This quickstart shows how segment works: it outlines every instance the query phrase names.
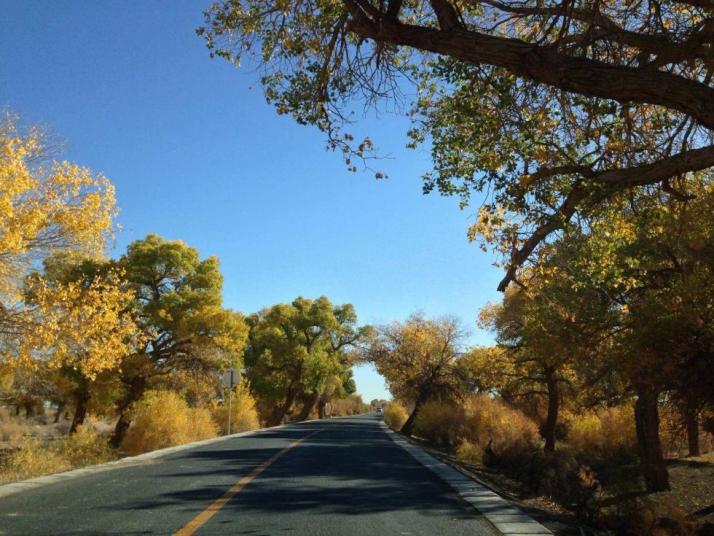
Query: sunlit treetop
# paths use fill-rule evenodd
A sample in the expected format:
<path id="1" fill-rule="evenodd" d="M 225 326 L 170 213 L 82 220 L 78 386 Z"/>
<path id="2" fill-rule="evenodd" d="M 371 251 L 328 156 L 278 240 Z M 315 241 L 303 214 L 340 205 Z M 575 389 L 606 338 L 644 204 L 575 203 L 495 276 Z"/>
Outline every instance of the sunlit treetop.
<path id="1" fill-rule="evenodd" d="M 353 140 L 348 125 L 358 104 L 408 109 L 414 123 L 409 133 L 411 145 L 427 144 L 432 152 L 433 169 L 425 175 L 424 190 L 459 196 L 465 206 L 475 190 L 489 195 L 470 234 L 497 247 L 509 265 L 499 288 L 503 289 L 515 278 L 518 267 L 533 260 L 540 246 L 572 222 L 603 209 L 617 193 L 643 189 L 659 191 L 683 204 L 691 194 L 688 185 L 689 173 L 714 166 L 714 87 L 711 76 L 714 65 L 714 8 L 709 0 L 571 2 L 496 0 L 459 1 L 455 0 L 406 1 L 336 0 L 291 2 L 276 0 L 228 0 L 213 4 L 200 31 L 212 53 L 237 64 L 246 54 L 259 63 L 267 98 L 280 113 L 291 114 L 299 123 L 315 125 L 327 133 L 330 147 L 343 151 L 350 169 L 357 169 L 352 160 L 369 156 L 372 140 Z"/>
<path id="2" fill-rule="evenodd" d="M 50 158 L 51 148 L 44 133 L 36 127 L 21 128 L 15 115 L 5 114 L 0 120 L 0 291 L 11 299 L 18 296 L 23 277 L 32 262 L 40 260 L 58 251 L 74 250 L 100 255 L 112 233 L 113 218 L 116 214 L 114 186 L 104 177 L 76 164 L 64 161 L 55 161 Z"/>

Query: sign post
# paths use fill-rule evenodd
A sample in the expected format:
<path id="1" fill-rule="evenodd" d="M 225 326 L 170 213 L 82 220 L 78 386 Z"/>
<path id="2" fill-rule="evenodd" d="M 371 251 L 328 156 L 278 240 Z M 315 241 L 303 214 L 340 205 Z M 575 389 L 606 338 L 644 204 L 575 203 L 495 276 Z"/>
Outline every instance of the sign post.
<path id="1" fill-rule="evenodd" d="M 231 435 L 232 400 L 232 392 L 234 387 L 238 384 L 240 377 L 238 373 L 235 368 L 229 368 L 223 375 L 222 379 L 225 386 L 228 387 L 228 406 L 227 429 L 227 435 Z"/>

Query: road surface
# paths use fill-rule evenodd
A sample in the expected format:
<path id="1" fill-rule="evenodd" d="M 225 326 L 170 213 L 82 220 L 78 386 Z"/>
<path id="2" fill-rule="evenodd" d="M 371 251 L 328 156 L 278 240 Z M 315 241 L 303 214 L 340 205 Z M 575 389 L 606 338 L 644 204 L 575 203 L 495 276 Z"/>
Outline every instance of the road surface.
<path id="1" fill-rule="evenodd" d="M 79 534 L 144 535 L 164 534 L 326 536 L 349 535 L 497 536 L 487 521 L 387 436 L 375 415 L 302 423 L 197 447 L 134 465 L 63 481 L 0 499 L 0 534 L 24 535 Z"/>

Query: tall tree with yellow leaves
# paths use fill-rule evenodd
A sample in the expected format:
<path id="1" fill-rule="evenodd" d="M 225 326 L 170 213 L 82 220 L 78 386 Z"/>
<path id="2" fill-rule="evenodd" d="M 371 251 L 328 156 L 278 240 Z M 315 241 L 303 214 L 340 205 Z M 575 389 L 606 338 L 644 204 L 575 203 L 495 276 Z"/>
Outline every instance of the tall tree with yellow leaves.
<path id="1" fill-rule="evenodd" d="M 76 263 L 69 259 L 50 259 L 43 274 L 34 274 L 28 280 L 26 293 L 31 327 L 19 342 L 18 363 L 27 367 L 57 370 L 72 382 L 75 411 L 70 433 L 74 433 L 86 417 L 93 384 L 99 375 L 116 371 L 122 361 L 143 343 L 145 335 L 132 317 L 133 291 L 128 285 L 121 272 L 105 263 L 87 259 Z"/>
<path id="2" fill-rule="evenodd" d="M 33 326 L 23 305 L 23 281 L 31 266 L 54 253 L 62 251 L 81 251 L 94 254 L 101 253 L 112 232 L 112 222 L 116 213 L 114 188 L 107 178 L 75 163 L 53 160 L 47 137 L 40 128 L 32 126 L 22 128 L 18 116 L 8 113 L 0 119 L 0 345 L 9 352 L 22 333 Z"/>

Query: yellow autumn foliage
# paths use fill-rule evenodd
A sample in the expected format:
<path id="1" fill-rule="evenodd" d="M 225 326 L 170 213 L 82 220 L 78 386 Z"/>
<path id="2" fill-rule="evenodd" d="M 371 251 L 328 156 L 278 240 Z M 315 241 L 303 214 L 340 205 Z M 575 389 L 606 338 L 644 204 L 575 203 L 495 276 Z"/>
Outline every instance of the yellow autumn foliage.
<path id="1" fill-rule="evenodd" d="M 18 299 L 22 277 L 30 263 L 58 250 L 73 249 L 95 254 L 103 251 L 107 240 L 111 235 L 113 219 L 116 213 L 114 188 L 108 179 L 74 163 L 53 161 L 48 158 L 48 146 L 44 133 L 37 127 L 23 129 L 18 124 L 18 116 L 6 114 L 0 120 L 0 293 L 7 299 Z"/>
<path id="2" fill-rule="evenodd" d="M 398 402 L 392 401 L 386 404 L 383 411 L 385 423 L 394 430 L 399 431 L 407 420 L 408 416 L 406 409 Z"/>
<path id="3" fill-rule="evenodd" d="M 122 450 L 131 455 L 135 455 L 145 452 L 214 437 L 218 434 L 218 428 L 208 409 L 189 407 L 186 401 L 177 394 L 169 391 L 154 391 L 148 393 L 136 409 L 133 422 L 122 444 Z"/>
<path id="4" fill-rule="evenodd" d="M 72 367 L 89 379 L 94 379 L 99 372 L 115 368 L 143 339 L 143 335 L 128 310 L 134 296 L 133 292 L 124 286 L 119 272 L 94 277 L 88 284 L 82 281 L 71 281 L 67 283 L 49 283 L 41 278 L 35 278 L 32 283 L 32 326 L 20 343 L 18 356 L 22 364 L 30 367 L 45 366 L 51 368 Z"/>
<path id="5" fill-rule="evenodd" d="M 596 458 L 601 458 L 634 453 L 636 449 L 636 436 L 633 405 L 629 404 L 608 408 L 604 408 L 597 411 L 583 412 L 576 414 L 565 414 L 564 419 L 568 424 L 567 442 L 571 445 L 576 452 L 583 453 Z"/>
<path id="6" fill-rule="evenodd" d="M 231 403 L 231 432 L 234 433 L 256 429 L 260 427 L 257 409 L 255 400 L 245 385 L 242 384 L 235 388 Z M 217 407 L 212 413 L 221 434 L 225 434 L 227 430 L 228 410 L 227 402 Z"/>

